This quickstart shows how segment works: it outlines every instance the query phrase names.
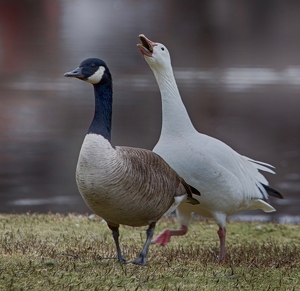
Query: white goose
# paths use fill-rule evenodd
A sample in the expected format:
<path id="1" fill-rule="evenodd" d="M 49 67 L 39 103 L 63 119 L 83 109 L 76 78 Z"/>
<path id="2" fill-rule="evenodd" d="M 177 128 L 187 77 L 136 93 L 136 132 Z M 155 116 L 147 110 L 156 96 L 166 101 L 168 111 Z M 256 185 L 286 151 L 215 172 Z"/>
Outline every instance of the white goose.
<path id="1" fill-rule="evenodd" d="M 180 230 L 172 230 L 166 229 L 151 242 L 167 245 L 171 236 L 185 235 L 191 220 L 191 216 L 193 212 L 206 217 L 212 217 L 219 227 L 218 234 L 220 242 L 219 261 L 224 260 L 226 252 L 225 244 L 226 234 L 226 217 L 244 210 L 260 209 L 266 212 L 271 212 L 276 210 L 265 201 L 269 195 L 283 199 L 281 194 L 268 186 L 268 181 L 258 170 L 275 173 L 270 169 L 271 165 L 253 160 L 239 154 L 226 144 L 212 137 L 197 132 L 191 121 L 181 98 L 173 73 L 170 55 L 167 49 L 163 44 L 152 42 L 143 35 L 138 36 L 142 43 L 137 46 L 152 70 L 159 86 L 162 102 L 162 128 L 160 138 L 153 151 L 160 155 L 190 185 L 200 191 L 202 197 L 196 198 L 200 201 L 199 205 L 180 204 L 176 210 L 178 219 L 181 225 Z"/>
<path id="2" fill-rule="evenodd" d="M 95 111 L 93 120 L 82 145 L 76 171 L 76 180 L 79 191 L 87 205 L 97 214 L 105 220 L 112 232 L 116 247 L 118 261 L 126 263 L 119 246 L 119 225 L 140 226 L 149 225 L 146 242 L 140 256 L 132 263 L 146 265 L 146 257 L 153 234 L 156 222 L 168 211 L 172 211 L 181 202 L 186 200 L 192 203 L 199 204 L 197 200 L 192 197 L 191 189 L 185 182 L 161 157 L 149 150 L 126 147 L 115 147 L 110 144 L 112 107 L 112 80 L 110 72 L 107 66 L 101 59 L 91 58 L 83 61 L 78 68 L 65 74 L 66 77 L 74 77 L 93 84 L 95 99 Z M 200 194 L 194 189 L 195 194 Z"/>

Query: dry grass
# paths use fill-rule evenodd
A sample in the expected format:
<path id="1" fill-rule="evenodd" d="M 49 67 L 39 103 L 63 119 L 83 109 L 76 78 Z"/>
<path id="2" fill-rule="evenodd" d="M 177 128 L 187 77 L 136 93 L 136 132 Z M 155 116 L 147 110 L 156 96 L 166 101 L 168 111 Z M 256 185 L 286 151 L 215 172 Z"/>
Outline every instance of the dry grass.
<path id="1" fill-rule="evenodd" d="M 228 224 L 227 232 L 228 242 L 228 253 L 225 264 L 217 264 L 216 255 L 218 251 L 217 226 L 211 221 L 194 221 L 187 236 L 172 239 L 171 243 L 165 248 L 154 245 L 150 247 L 147 266 L 143 267 L 130 264 L 122 265 L 115 261 L 115 248 L 110 232 L 105 224 L 98 218 L 91 219 L 86 216 L 71 215 L 42 215 L 30 214 L 26 215 L 0 215 L 1 246 L 0 255 L 0 290 L 223 290 L 300 290 L 300 225 L 283 225 L 268 223 L 244 223 L 232 222 Z M 121 236 L 120 241 L 124 256 L 129 260 L 136 258 L 145 240 L 145 233 L 143 228 L 120 227 Z M 156 234 L 165 227 L 177 227 L 177 222 L 172 218 L 164 218 L 157 226 Z"/>

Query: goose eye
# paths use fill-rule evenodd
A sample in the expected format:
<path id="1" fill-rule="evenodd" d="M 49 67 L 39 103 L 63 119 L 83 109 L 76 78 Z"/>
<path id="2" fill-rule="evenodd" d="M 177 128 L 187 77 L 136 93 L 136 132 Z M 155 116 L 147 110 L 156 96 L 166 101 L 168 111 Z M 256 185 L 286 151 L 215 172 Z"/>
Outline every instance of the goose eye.
<path id="1" fill-rule="evenodd" d="M 162 48 L 160 49 L 164 51 L 165 50 L 163 46 Z"/>
<path id="2" fill-rule="evenodd" d="M 95 64 L 91 64 L 91 68 L 94 68 L 95 66 Z"/>

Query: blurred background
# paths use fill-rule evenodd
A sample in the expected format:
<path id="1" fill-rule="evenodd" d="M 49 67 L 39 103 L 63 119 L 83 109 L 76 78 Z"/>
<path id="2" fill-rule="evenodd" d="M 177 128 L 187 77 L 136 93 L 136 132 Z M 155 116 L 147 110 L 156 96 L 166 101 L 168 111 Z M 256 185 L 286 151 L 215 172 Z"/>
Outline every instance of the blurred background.
<path id="1" fill-rule="evenodd" d="M 84 82 L 63 77 L 64 73 L 76 68 L 82 60 L 88 57 L 99 57 L 106 61 L 114 77 L 114 97 L 112 143 L 152 149 L 158 140 L 161 126 L 161 101 L 157 85 L 152 72 L 135 46 L 139 43 L 138 34 L 143 33 L 151 40 L 165 44 L 170 51 L 176 79 L 184 102 L 194 124 L 198 131 L 220 139 L 243 155 L 272 164 L 276 167 L 276 175 L 265 174 L 272 186 L 284 194 L 284 200 L 270 198 L 269 202 L 277 209 L 277 213 L 265 214 L 261 211 L 244 212 L 233 217 L 239 219 L 275 220 L 279 222 L 299 222 L 300 186 L 300 2 L 295 0 L 286 1 L 272 0 L 200 0 L 196 1 L 166 0 L 42 0 L 0 0 L 0 212 L 8 213 L 41 212 L 66 213 L 70 212 L 90 213 L 77 190 L 75 179 L 75 167 L 82 142 L 93 115 L 94 105 L 92 86 Z"/>

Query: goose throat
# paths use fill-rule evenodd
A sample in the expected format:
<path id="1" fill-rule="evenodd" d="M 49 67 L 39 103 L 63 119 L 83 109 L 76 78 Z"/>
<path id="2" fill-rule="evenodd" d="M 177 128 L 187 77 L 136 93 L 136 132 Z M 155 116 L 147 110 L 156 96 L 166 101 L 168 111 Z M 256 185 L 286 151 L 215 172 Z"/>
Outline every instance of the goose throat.
<path id="1" fill-rule="evenodd" d="M 109 141 L 111 140 L 111 133 L 112 111 L 112 84 L 98 84 L 94 86 L 95 104 L 95 110 L 93 119 L 91 124 L 88 130 L 88 134 L 97 134 L 101 135 Z"/>

